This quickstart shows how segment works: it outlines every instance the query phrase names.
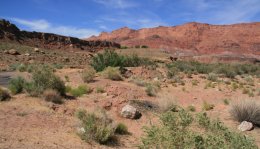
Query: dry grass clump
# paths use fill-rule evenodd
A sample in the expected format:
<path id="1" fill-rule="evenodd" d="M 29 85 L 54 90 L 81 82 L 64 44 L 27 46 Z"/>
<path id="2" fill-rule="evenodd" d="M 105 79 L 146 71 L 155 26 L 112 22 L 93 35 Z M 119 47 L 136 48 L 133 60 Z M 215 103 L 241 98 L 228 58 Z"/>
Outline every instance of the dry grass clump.
<path id="1" fill-rule="evenodd" d="M 77 112 L 77 117 L 81 120 L 82 124 L 82 126 L 84 129 L 83 133 L 81 134 L 80 135 L 83 140 L 89 141 L 93 140 L 101 144 L 105 144 L 111 141 L 115 135 L 116 126 L 115 125 L 112 119 L 110 119 L 106 113 L 102 111 L 94 113 L 89 113 L 83 110 L 81 110 Z"/>
<path id="2" fill-rule="evenodd" d="M 43 97 L 45 101 L 52 102 L 56 104 L 62 104 L 63 102 L 63 100 L 59 93 L 55 90 L 51 89 L 48 89 L 44 91 L 43 96 Z"/>
<path id="3" fill-rule="evenodd" d="M 81 76 L 84 82 L 88 82 L 86 83 L 93 81 L 94 77 L 95 77 L 96 71 L 93 67 L 89 66 L 87 66 L 82 72 Z"/>
<path id="4" fill-rule="evenodd" d="M 230 113 L 232 117 L 236 120 L 240 122 L 245 121 L 247 121 L 259 126 L 260 124 L 260 102 L 255 100 L 251 100 L 247 99 L 248 100 L 240 100 L 232 103 L 231 106 Z"/>
<path id="5" fill-rule="evenodd" d="M 175 111 L 179 111 L 177 110 L 178 106 L 177 108 L 177 103 L 175 99 L 171 96 L 173 95 L 167 94 L 160 94 L 158 98 L 159 99 L 158 102 L 158 106 L 160 111 L 163 112 L 170 111 L 168 110 Z"/>
<path id="6" fill-rule="evenodd" d="M 208 111 L 213 109 L 215 106 L 214 104 L 211 104 L 205 101 L 203 101 L 202 110 Z"/>
<path id="7" fill-rule="evenodd" d="M 122 78 L 119 68 L 115 67 L 107 67 L 103 72 L 103 76 L 107 79 L 114 80 L 115 81 L 119 81 L 123 80 L 123 76 Z"/>

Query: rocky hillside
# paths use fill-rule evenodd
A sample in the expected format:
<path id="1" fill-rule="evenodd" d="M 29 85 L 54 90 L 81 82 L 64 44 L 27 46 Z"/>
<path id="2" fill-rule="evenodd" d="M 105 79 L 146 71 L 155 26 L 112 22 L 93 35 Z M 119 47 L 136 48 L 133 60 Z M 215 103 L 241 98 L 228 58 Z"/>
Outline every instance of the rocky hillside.
<path id="1" fill-rule="evenodd" d="M 120 47 L 120 45 L 114 42 L 103 41 L 99 40 L 91 41 L 87 41 L 76 38 L 64 36 L 48 33 L 35 32 L 21 31 L 13 24 L 12 24 L 8 21 L 4 20 L 0 20 L 0 41 L 13 42 L 17 42 L 23 45 L 48 49 L 52 49 L 71 50 L 82 50 L 93 51 L 105 48 L 116 48 Z"/>
<path id="2" fill-rule="evenodd" d="M 229 25 L 213 25 L 197 23 L 193 22 L 178 26 L 168 27 L 144 28 L 145 29 L 136 30 L 130 29 L 126 27 L 113 31 L 110 33 L 104 32 L 97 36 L 93 36 L 86 40 L 108 40 L 122 44 L 120 45 L 131 46 L 146 45 L 152 48 L 158 48 L 177 55 L 177 56 L 184 55 L 224 55 L 258 57 L 260 56 L 260 22 L 256 23 L 248 23 Z"/>

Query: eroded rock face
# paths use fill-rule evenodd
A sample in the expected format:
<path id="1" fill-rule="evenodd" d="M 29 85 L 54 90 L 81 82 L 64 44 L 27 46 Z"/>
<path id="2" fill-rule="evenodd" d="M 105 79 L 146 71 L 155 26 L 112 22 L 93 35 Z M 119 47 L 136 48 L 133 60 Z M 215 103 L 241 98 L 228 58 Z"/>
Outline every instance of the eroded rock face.
<path id="1" fill-rule="evenodd" d="M 238 127 L 239 130 L 242 131 L 249 131 L 253 129 L 253 124 L 251 122 L 243 121 Z"/>
<path id="2" fill-rule="evenodd" d="M 72 37 L 58 35 L 49 33 L 33 32 L 21 31 L 13 24 L 12 24 L 8 21 L 4 20 L 0 20 L 0 40 L 5 41 L 9 41 L 18 42 L 22 44 L 34 47 L 44 48 L 48 49 L 77 50 L 85 50 L 93 52 L 104 48 L 119 48 L 120 44 L 113 42 L 97 40 L 98 41 L 87 41 Z"/>
<path id="3" fill-rule="evenodd" d="M 117 42 L 123 45 L 131 47 L 138 45 L 146 45 L 152 48 L 158 48 L 167 53 L 172 53 L 173 55 L 178 57 L 183 56 L 210 55 L 225 55 L 221 57 L 224 61 L 231 59 L 231 60 L 238 57 L 242 60 L 244 55 L 249 55 L 260 56 L 260 22 L 254 23 L 248 23 L 229 25 L 212 25 L 200 23 L 193 22 L 182 25 L 170 27 L 164 27 L 162 26 L 154 28 L 146 28 L 138 30 L 135 30 L 127 28 L 123 28 L 107 33 L 106 32 L 102 33 L 98 36 L 92 36 L 86 40 L 107 40 Z"/>
<path id="4" fill-rule="evenodd" d="M 121 111 L 121 116 L 125 118 L 133 119 L 137 119 L 141 117 L 141 113 L 134 107 L 128 104 L 124 106 Z"/>

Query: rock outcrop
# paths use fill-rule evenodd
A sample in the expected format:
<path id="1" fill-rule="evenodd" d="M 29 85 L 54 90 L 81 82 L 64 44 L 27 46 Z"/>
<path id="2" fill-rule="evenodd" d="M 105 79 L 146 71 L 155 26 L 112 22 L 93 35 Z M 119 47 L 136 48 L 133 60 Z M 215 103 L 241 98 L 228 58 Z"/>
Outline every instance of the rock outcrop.
<path id="1" fill-rule="evenodd" d="M 25 31 L 21 31 L 13 24 L 12 24 L 8 21 L 4 20 L 0 20 L 0 41 L 15 42 L 22 43 L 20 44 L 36 47 L 50 49 L 74 50 L 82 50 L 93 51 L 91 52 L 105 48 L 116 48 L 120 47 L 120 44 L 114 42 L 99 40 L 91 41 L 87 41 L 72 37 L 58 35 L 50 33 L 32 32 Z"/>
<path id="2" fill-rule="evenodd" d="M 113 31 L 110 33 L 103 32 L 98 36 L 93 36 L 85 40 L 107 40 L 120 43 L 122 45 L 126 46 L 131 47 L 139 45 L 145 45 L 151 48 L 157 48 L 165 52 L 173 54 L 175 56 L 185 56 L 214 55 L 212 56 L 220 55 L 219 59 L 220 58 L 224 60 L 229 59 L 229 56 L 242 59 L 249 56 L 253 58 L 260 57 L 260 22 L 252 23 L 246 23 L 230 25 L 214 25 L 191 22 L 183 25 L 170 27 L 164 27 L 162 26 L 154 28 L 146 28 L 138 30 L 130 29 L 126 27 Z"/>

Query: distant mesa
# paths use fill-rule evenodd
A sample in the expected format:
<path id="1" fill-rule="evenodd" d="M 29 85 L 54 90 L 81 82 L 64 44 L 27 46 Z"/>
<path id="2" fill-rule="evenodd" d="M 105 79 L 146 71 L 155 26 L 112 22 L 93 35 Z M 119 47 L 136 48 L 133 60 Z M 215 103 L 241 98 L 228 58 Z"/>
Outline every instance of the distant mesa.
<path id="1" fill-rule="evenodd" d="M 169 51 L 171 53 L 180 53 L 188 55 L 209 55 L 214 54 L 221 55 L 225 55 L 240 56 L 245 56 L 243 55 L 259 58 L 260 56 L 260 22 L 250 23 L 245 23 L 229 25 L 212 25 L 203 23 L 191 22 L 183 25 L 168 27 L 163 27 L 163 26 L 152 28 L 146 28 L 137 30 L 133 30 L 126 27 L 115 30 L 109 33 L 102 33 L 98 36 L 94 36 L 85 40 L 105 40 L 119 43 L 124 46 L 133 47 L 137 45 L 146 45 L 151 48 L 156 48 Z"/>

